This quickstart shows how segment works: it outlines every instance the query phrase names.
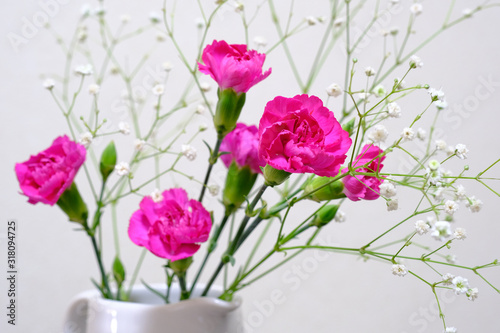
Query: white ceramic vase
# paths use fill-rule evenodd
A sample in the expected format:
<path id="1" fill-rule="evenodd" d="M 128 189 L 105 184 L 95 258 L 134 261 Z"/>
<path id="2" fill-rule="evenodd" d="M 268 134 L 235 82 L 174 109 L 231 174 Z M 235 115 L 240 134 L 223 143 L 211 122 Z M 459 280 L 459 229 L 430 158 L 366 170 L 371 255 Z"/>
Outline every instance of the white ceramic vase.
<path id="1" fill-rule="evenodd" d="M 63 333 L 243 333 L 240 299 L 236 298 L 231 302 L 226 302 L 215 297 L 222 291 L 216 288 L 206 297 L 197 297 L 179 302 L 180 288 L 174 284 L 171 289 L 171 300 L 175 300 L 175 303 L 165 304 L 162 299 L 142 285 L 138 285 L 133 288 L 129 302 L 116 301 L 103 299 L 97 290 L 86 291 L 80 294 L 72 301 L 66 315 L 63 329 Z M 155 289 L 164 294 L 165 285 L 152 285 Z M 193 295 L 201 294 L 204 286 L 200 284 L 193 293 Z"/>

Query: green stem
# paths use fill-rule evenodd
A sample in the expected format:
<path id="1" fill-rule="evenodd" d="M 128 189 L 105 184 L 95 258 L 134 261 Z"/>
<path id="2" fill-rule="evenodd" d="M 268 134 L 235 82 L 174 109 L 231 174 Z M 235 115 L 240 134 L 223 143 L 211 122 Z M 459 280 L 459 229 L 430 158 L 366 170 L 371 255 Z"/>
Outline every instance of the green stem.
<path id="1" fill-rule="evenodd" d="M 219 149 L 222 142 L 223 137 L 218 137 L 216 144 L 209 159 L 209 163 L 201 191 L 200 195 L 198 199 L 199 202 L 202 202 L 207 186 L 213 166 L 217 161 L 218 157 Z"/>

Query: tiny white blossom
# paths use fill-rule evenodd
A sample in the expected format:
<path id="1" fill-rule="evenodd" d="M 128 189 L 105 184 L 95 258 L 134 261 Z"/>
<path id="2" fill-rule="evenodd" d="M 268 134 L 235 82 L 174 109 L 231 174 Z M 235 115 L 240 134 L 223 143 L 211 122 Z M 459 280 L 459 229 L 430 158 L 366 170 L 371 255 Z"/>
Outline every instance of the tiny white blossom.
<path id="1" fill-rule="evenodd" d="M 368 139 L 376 143 L 384 142 L 387 138 L 389 134 L 386 128 L 383 125 L 377 124 L 368 135 Z"/>
<path id="2" fill-rule="evenodd" d="M 442 151 L 446 150 L 447 146 L 446 142 L 443 140 L 437 140 L 436 139 L 435 144 L 437 150 L 442 150 Z"/>
<path id="3" fill-rule="evenodd" d="M 467 298 L 472 301 L 474 301 L 478 296 L 478 288 L 470 288 L 466 293 Z"/>
<path id="4" fill-rule="evenodd" d="M 220 188 L 217 184 L 213 184 L 209 186 L 208 187 L 209 193 L 213 196 L 217 196 L 219 194 Z"/>
<path id="5" fill-rule="evenodd" d="M 102 16 L 106 14 L 106 10 L 103 6 L 99 6 L 95 8 L 94 13 L 97 16 Z"/>
<path id="6" fill-rule="evenodd" d="M 236 2 L 235 8 L 235 12 L 239 13 L 243 11 L 244 9 L 244 4 L 242 2 L 238 1 L 239 2 Z"/>
<path id="7" fill-rule="evenodd" d="M 426 134 L 427 134 L 425 130 L 422 128 L 418 128 L 417 131 L 416 135 L 419 140 L 424 141 L 426 138 Z"/>
<path id="8" fill-rule="evenodd" d="M 369 76 L 374 76 L 376 73 L 375 69 L 373 69 L 373 68 L 369 66 L 365 68 L 365 72 L 366 76 L 371 77 Z"/>
<path id="9" fill-rule="evenodd" d="M 443 332 L 446 333 L 456 333 L 458 332 L 457 329 L 458 328 L 452 327 L 446 327 L 445 331 Z"/>
<path id="10" fill-rule="evenodd" d="M 419 15 L 421 14 L 423 10 L 423 6 L 419 3 L 415 3 L 411 5 L 410 8 L 411 13 L 413 13 L 415 15 Z"/>
<path id="11" fill-rule="evenodd" d="M 447 273 L 442 276 L 442 280 L 445 286 L 446 285 L 451 285 L 452 283 L 452 281 L 455 276 L 450 273 Z"/>
<path id="12" fill-rule="evenodd" d="M 114 75 L 119 74 L 120 72 L 120 68 L 116 66 L 112 66 L 110 69 L 110 73 Z"/>
<path id="13" fill-rule="evenodd" d="M 480 199 L 476 199 L 473 195 L 472 197 L 465 201 L 465 204 L 468 209 L 473 213 L 476 213 L 480 211 L 483 205 L 483 203 Z"/>
<path id="14" fill-rule="evenodd" d="M 88 86 L 88 90 L 89 94 L 93 95 L 97 95 L 100 91 L 100 86 L 96 84 L 91 84 Z"/>
<path id="15" fill-rule="evenodd" d="M 129 23 L 131 19 L 130 15 L 126 14 L 125 14 L 121 16 L 120 19 L 123 24 Z"/>
<path id="16" fill-rule="evenodd" d="M 444 190 L 446 190 L 442 187 L 437 187 L 436 191 L 433 193 L 434 197 L 434 198 L 437 202 L 441 202 L 444 198 Z"/>
<path id="17" fill-rule="evenodd" d="M 162 84 L 158 84 L 154 86 L 152 91 L 154 95 L 159 96 L 164 94 L 164 85 Z"/>
<path id="18" fill-rule="evenodd" d="M 462 12 L 462 13 L 465 17 L 470 18 L 472 15 L 472 10 L 469 8 L 465 8 Z"/>
<path id="19" fill-rule="evenodd" d="M 374 86 L 373 93 L 378 97 L 382 97 L 386 95 L 387 93 L 387 92 L 384 86 L 380 84 L 375 87 Z"/>
<path id="20" fill-rule="evenodd" d="M 159 13 L 155 12 L 150 12 L 149 17 L 150 21 L 152 24 L 156 24 L 160 22 L 161 20 L 161 15 Z"/>
<path id="21" fill-rule="evenodd" d="M 150 195 L 152 199 L 155 203 L 161 202 L 164 198 L 161 192 L 157 189 L 155 189 Z"/>
<path id="22" fill-rule="evenodd" d="M 466 191 L 463 185 L 460 184 L 456 186 L 455 192 L 456 198 L 459 200 L 465 200 L 466 198 Z M 467 207 L 467 204 L 466 205 Z"/>
<path id="23" fill-rule="evenodd" d="M 50 90 L 52 90 L 54 88 L 55 84 L 54 80 L 49 78 L 45 80 L 44 79 L 43 86 L 44 88 Z"/>
<path id="24" fill-rule="evenodd" d="M 130 134 L 130 127 L 128 123 L 124 122 L 120 122 L 118 125 L 119 130 L 122 134 L 126 135 Z"/>
<path id="25" fill-rule="evenodd" d="M 467 154 L 469 151 L 465 145 L 463 144 L 457 144 L 455 147 L 455 153 L 458 158 L 462 159 L 462 160 L 467 158 Z"/>
<path id="26" fill-rule="evenodd" d="M 211 87 L 209 83 L 207 82 L 202 82 L 200 85 L 200 87 L 203 92 L 207 92 L 210 91 Z"/>
<path id="27" fill-rule="evenodd" d="M 455 148 L 452 146 L 448 146 L 445 151 L 445 152 L 447 155 L 448 156 L 453 156 L 451 155 L 455 154 Z"/>
<path id="28" fill-rule="evenodd" d="M 409 63 L 411 68 L 422 68 L 424 64 L 423 63 L 420 57 L 416 56 L 417 55 L 413 55 L 410 57 L 410 61 Z"/>
<path id="29" fill-rule="evenodd" d="M 362 93 L 357 93 L 357 98 L 358 96 L 361 100 L 365 100 L 367 103 L 367 101 L 371 94 L 366 92 L 360 92 Z"/>
<path id="30" fill-rule="evenodd" d="M 197 154 L 197 152 L 195 148 L 190 145 L 186 144 L 181 146 L 181 150 L 182 154 L 189 160 L 192 161 L 196 158 Z"/>
<path id="31" fill-rule="evenodd" d="M 173 66 L 170 62 L 166 61 L 167 62 L 163 62 L 162 65 L 163 70 L 167 71 L 165 72 L 170 72 L 172 70 Z"/>
<path id="32" fill-rule="evenodd" d="M 202 132 L 208 129 L 208 125 L 205 123 L 203 123 L 199 125 L 199 131 Z"/>
<path id="33" fill-rule="evenodd" d="M 385 29 L 382 29 L 378 32 L 384 37 L 385 37 L 389 35 L 389 31 Z"/>
<path id="34" fill-rule="evenodd" d="M 341 87 L 337 84 L 336 83 L 332 83 L 331 85 L 326 88 L 326 91 L 329 96 L 336 97 L 340 96 L 342 93 L 343 92 Z"/>
<path id="35" fill-rule="evenodd" d="M 447 200 L 444 205 L 444 210 L 447 214 L 452 215 L 459 209 L 459 206 L 455 201 L 451 200 Z"/>
<path id="36" fill-rule="evenodd" d="M 75 68 L 75 73 L 78 75 L 87 76 L 85 75 L 90 75 L 93 73 L 93 69 L 92 65 L 88 64 L 86 65 L 80 65 Z"/>
<path id="37" fill-rule="evenodd" d="M 392 265 L 392 274 L 395 275 L 402 277 L 406 275 L 408 272 L 407 268 L 403 265 L 401 264 L 396 264 Z"/>
<path id="38" fill-rule="evenodd" d="M 84 17 L 85 17 L 89 16 L 91 12 L 91 8 L 89 4 L 86 4 L 82 5 L 82 6 L 80 10 L 81 15 Z"/>
<path id="39" fill-rule="evenodd" d="M 167 35 L 166 34 L 162 32 L 158 32 L 156 35 L 156 39 L 158 42 L 162 42 L 166 40 L 167 39 Z"/>
<path id="40" fill-rule="evenodd" d="M 391 199 L 386 202 L 388 212 L 389 211 L 393 211 L 398 209 L 398 200 L 396 197 L 395 199 Z"/>
<path id="41" fill-rule="evenodd" d="M 457 262 L 457 256 L 455 255 L 449 255 L 445 257 L 446 261 L 452 264 L 456 264 Z"/>
<path id="42" fill-rule="evenodd" d="M 399 28 L 397 27 L 392 27 L 389 31 L 390 34 L 393 35 L 397 35 L 399 32 Z"/>
<path id="43" fill-rule="evenodd" d="M 398 90 L 404 89 L 406 86 L 406 81 L 399 79 L 401 78 L 396 78 L 397 83 L 396 88 Z"/>
<path id="44" fill-rule="evenodd" d="M 135 139 L 134 144 L 134 146 L 135 150 L 140 151 L 143 149 L 146 143 L 144 140 L 139 139 Z"/>
<path id="45" fill-rule="evenodd" d="M 89 147 L 92 142 L 93 138 L 92 134 L 89 132 L 87 132 L 80 135 L 80 139 L 79 142 L 87 148 Z"/>
<path id="46" fill-rule="evenodd" d="M 408 128 L 404 128 L 403 132 L 401 133 L 401 137 L 406 141 L 412 141 L 415 137 L 415 133 L 412 128 L 406 127 Z"/>
<path id="47" fill-rule="evenodd" d="M 342 26 L 342 25 L 345 21 L 345 17 L 339 17 L 334 20 L 333 24 L 335 27 L 339 27 Z"/>
<path id="48" fill-rule="evenodd" d="M 267 41 L 264 37 L 260 36 L 256 36 L 253 41 L 259 49 L 259 47 L 264 47 L 266 46 L 268 42 Z"/>
<path id="49" fill-rule="evenodd" d="M 200 104 L 199 104 L 196 109 L 196 113 L 201 115 L 202 114 L 204 113 L 206 109 L 204 105 Z"/>
<path id="50" fill-rule="evenodd" d="M 448 106 L 448 104 L 446 100 L 438 100 L 434 102 L 434 104 L 438 110 L 442 110 L 447 108 Z"/>
<path id="51" fill-rule="evenodd" d="M 308 24 L 308 25 L 312 26 L 317 24 L 317 20 L 316 18 L 312 16 L 307 16 L 309 17 L 305 17 L 307 18 L 305 19 Z"/>
<path id="52" fill-rule="evenodd" d="M 415 222 L 415 226 L 416 232 L 420 235 L 426 234 L 429 231 L 430 227 L 428 223 L 422 220 L 419 220 Z"/>
<path id="53" fill-rule="evenodd" d="M 387 198 L 390 198 L 396 196 L 397 192 L 396 187 L 390 182 L 384 182 L 379 186 L 380 192 L 381 195 Z"/>
<path id="54" fill-rule="evenodd" d="M 115 169 L 118 175 L 121 176 L 125 176 L 129 174 L 130 172 L 130 168 L 128 163 L 126 162 L 121 162 L 115 166 Z"/>
<path id="55" fill-rule="evenodd" d="M 454 286 L 455 292 L 457 295 L 466 293 L 467 292 L 469 288 L 469 284 L 467 279 L 460 276 L 456 276 L 456 277 L 452 279 L 452 283 Z"/>
<path id="56" fill-rule="evenodd" d="M 401 108 L 397 103 L 393 102 L 392 102 L 388 104 L 388 115 L 393 118 L 400 118 L 401 116 Z"/>
<path id="57" fill-rule="evenodd" d="M 451 233 L 450 223 L 446 221 L 439 221 L 434 224 L 434 225 L 431 230 L 431 236 L 435 239 L 440 241 L 444 241 L 447 238 L 451 236 L 452 232 Z"/>
<path id="58" fill-rule="evenodd" d="M 463 228 L 462 228 L 458 227 L 460 228 L 456 228 L 453 235 L 454 235 L 455 238 L 459 240 L 463 240 L 467 237 L 466 232 L 467 231 Z"/>
<path id="59" fill-rule="evenodd" d="M 444 100 L 444 93 L 443 91 L 432 88 L 429 88 L 428 91 L 433 101 L 442 100 Z"/>
<path id="60" fill-rule="evenodd" d="M 434 170 L 429 167 L 429 168 L 426 169 L 426 173 L 425 176 L 428 180 L 431 185 L 435 185 L 437 186 L 441 184 L 442 180 L 442 172 L 440 168 L 434 169 Z"/>
<path id="61" fill-rule="evenodd" d="M 340 223 L 345 222 L 346 220 L 346 213 L 340 210 L 339 209 L 336 213 L 334 218 L 335 222 Z"/>

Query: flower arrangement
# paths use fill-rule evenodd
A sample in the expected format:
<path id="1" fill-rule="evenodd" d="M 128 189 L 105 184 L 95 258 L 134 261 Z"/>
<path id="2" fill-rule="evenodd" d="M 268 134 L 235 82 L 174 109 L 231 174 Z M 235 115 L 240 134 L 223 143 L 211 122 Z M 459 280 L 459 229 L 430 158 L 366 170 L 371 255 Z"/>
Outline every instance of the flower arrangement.
<path id="1" fill-rule="evenodd" d="M 252 20 L 241 2 L 218 1 L 212 6 L 198 5 L 203 18 L 198 24 L 200 36 L 195 52 L 186 52 L 174 27 L 175 6 L 164 3 L 162 16 L 151 15 L 149 25 L 127 31 L 129 17 L 122 17 L 119 31 L 113 34 L 103 2 L 94 12 L 84 9 L 71 44 L 58 40 L 66 53 L 66 69 L 59 83 L 48 77 L 44 83 L 67 122 L 68 132 L 56 138 L 50 147 L 16 165 L 15 170 L 21 190 L 31 204 L 57 205 L 90 238 L 100 275 L 92 280 L 104 298 L 127 301 L 139 274 L 144 255 L 134 267 L 116 251 L 112 262 L 106 262 L 102 254 L 105 246 L 101 234 L 104 223 L 115 225 L 114 238 L 119 239 L 118 229 L 126 229 L 131 242 L 163 260 L 168 292 L 164 295 L 147 286 L 167 303 L 171 302 L 168 290 L 175 281 L 181 286 L 181 300 L 190 298 L 197 283 L 207 281 L 202 297 L 224 276 L 222 299 L 231 300 L 235 293 L 271 273 L 296 255 L 306 250 L 319 250 L 356 255 L 365 260 L 381 261 L 387 265 L 387 272 L 400 277 L 411 276 L 428 286 L 435 298 L 444 332 L 456 332 L 455 328 L 445 319 L 436 290 L 450 290 L 472 301 L 478 297 L 478 287 L 468 283 L 469 275 L 479 276 L 494 293 L 500 290 L 483 272 L 500 264 L 497 259 L 485 258 L 469 266 L 457 264 L 447 250 L 468 235 L 453 215 L 463 205 L 472 213 L 480 212 L 483 202 L 466 191 L 463 183 L 470 181 L 484 185 L 495 196 L 500 196 L 489 183 L 499 179 L 484 175 L 500 161 L 496 157 L 480 172 L 471 176 L 465 161 L 469 152 L 465 144 L 449 146 L 434 133 L 440 114 L 448 107 L 444 93 L 425 84 L 407 84 L 424 63 L 415 53 L 436 36 L 475 14 L 498 4 L 485 4 L 464 12 L 452 21 L 450 16 L 455 5 L 452 0 L 444 25 L 432 36 L 411 50 L 406 49 L 414 25 L 423 8 L 417 1 L 410 6 L 407 32 L 387 31 L 379 37 L 383 44 L 383 55 L 377 70 L 371 67 L 359 68 L 362 57 L 355 58 L 361 42 L 383 13 L 402 5 L 391 0 L 383 10 L 377 1 L 374 18 L 356 40 L 350 35 L 358 12 L 369 5 L 362 1 L 329 1 L 327 17 L 309 17 L 293 26 L 288 20 L 285 32 L 273 0 L 255 6 Z M 149 31 L 155 31 L 159 42 L 171 42 L 182 64 L 182 73 L 190 79 L 181 96 L 170 96 L 167 89 L 173 67 L 164 62 L 162 80 L 156 80 L 145 96 L 154 99 L 153 107 L 145 106 L 145 98 L 133 90 L 132 82 L 150 54 L 143 57 L 132 70 L 115 55 L 115 48 L 134 38 L 140 38 Z M 405 217 L 382 226 L 377 235 L 369 235 L 361 246 L 334 246 L 318 242 L 320 233 L 345 219 L 344 206 L 360 209 L 369 200 L 386 207 L 388 216 L 401 210 L 397 193 L 414 191 L 415 204 L 410 209 L 405 205 Z M 324 37 L 321 41 L 307 82 L 303 82 L 288 45 L 296 37 L 317 25 L 324 25 Z M 211 25 L 219 13 L 232 7 L 243 21 L 245 40 L 232 44 L 215 36 L 211 43 L 208 39 Z M 109 81 L 114 85 L 119 80 L 126 89 L 122 103 L 130 119 L 112 129 L 103 117 L 101 102 Z M 314 85 L 331 54 L 331 46 L 343 36 L 346 44 L 345 75 L 327 88 L 326 94 Z M 266 50 L 264 41 L 257 39 L 260 50 L 250 49 L 248 38 L 251 22 L 262 12 L 264 4 L 268 6 L 279 36 L 275 44 Z M 268 55 L 282 47 L 299 86 L 293 94 L 267 82 L 275 76 L 285 75 L 274 70 Z M 94 56 L 87 28 L 91 23 L 97 26 L 103 53 L 100 63 Z M 411 118 L 398 136 L 390 142 L 386 124 L 400 117 Z M 107 213 L 132 207 L 120 203 L 129 196 L 137 200 L 127 222 Z M 121 156 L 121 135 L 135 135 L 133 151 L 128 161 Z M 412 166 L 405 172 L 396 171 L 395 162 L 401 156 L 409 157 Z M 222 193 L 213 179 L 214 169 L 224 164 Z M 206 112 L 213 125 L 192 126 L 191 121 Z M 273 99 L 261 100 L 253 91 L 261 87 L 271 92 Z M 89 110 L 79 104 L 86 85 L 91 98 Z M 423 101 L 405 110 L 400 104 L 416 95 Z M 258 115 L 259 123 L 245 124 L 240 118 L 249 113 Z M 208 162 L 197 156 L 204 142 L 208 152 Z M 213 80 L 217 86 L 216 94 L 207 87 L 205 79 Z M 85 65 L 75 67 L 75 56 L 86 59 Z M 243 257 L 238 255 L 244 247 L 252 250 Z M 81 182 L 87 182 L 88 193 L 81 191 Z M 271 239 L 268 249 L 262 244 L 266 238 Z M 388 42 L 394 42 L 394 51 L 388 51 Z M 190 169 L 189 163 L 198 163 L 194 170 Z M 338 102 L 336 107 L 329 106 L 333 100 Z M 253 100 L 251 111 L 246 105 Z M 74 66 L 74 77 L 68 69 Z"/>

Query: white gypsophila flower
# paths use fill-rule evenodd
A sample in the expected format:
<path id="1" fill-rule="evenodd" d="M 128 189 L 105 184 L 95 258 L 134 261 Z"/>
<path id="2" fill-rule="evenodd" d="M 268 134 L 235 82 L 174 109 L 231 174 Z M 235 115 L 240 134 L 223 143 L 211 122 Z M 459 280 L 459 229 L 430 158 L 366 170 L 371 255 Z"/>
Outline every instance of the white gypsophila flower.
<path id="1" fill-rule="evenodd" d="M 411 68 L 422 68 L 424 64 L 423 63 L 420 57 L 419 57 L 415 55 L 411 55 L 409 63 Z"/>
<path id="2" fill-rule="evenodd" d="M 483 205 L 483 202 L 479 199 L 477 199 L 473 196 L 466 200 L 465 201 L 465 205 L 472 213 L 476 213 L 480 211 Z"/>
<path id="3" fill-rule="evenodd" d="M 392 274 L 398 276 L 402 277 L 406 275 L 408 272 L 407 267 L 406 269 L 405 265 L 399 264 L 395 264 L 393 265 L 392 266 Z"/>
<path id="4" fill-rule="evenodd" d="M 94 13 L 97 16 L 102 16 L 106 14 L 106 10 L 105 7 L 101 6 L 99 6 L 95 8 Z"/>
<path id="5" fill-rule="evenodd" d="M 450 237 L 452 233 L 451 230 L 450 223 L 446 221 L 436 221 L 431 229 L 431 236 L 435 239 L 440 241 L 444 241 L 446 238 Z"/>
<path id="6" fill-rule="evenodd" d="M 466 191 L 463 185 L 459 184 L 455 189 L 455 195 L 458 201 L 459 200 L 465 200 L 466 198 Z M 467 207 L 467 204 L 466 205 Z"/>
<path id="7" fill-rule="evenodd" d="M 419 3 L 415 3 L 411 5 L 410 8 L 411 13 L 415 15 L 416 16 L 421 14 L 423 10 L 423 8 L 422 4 Z"/>
<path id="8" fill-rule="evenodd" d="M 412 141 L 415 137 L 415 133 L 412 128 L 406 127 L 408 128 L 404 128 L 401 134 L 401 137 L 406 141 Z"/>
<path id="9" fill-rule="evenodd" d="M 244 8 L 244 4 L 242 2 L 238 1 L 235 4 L 235 12 L 239 13 L 243 12 Z"/>
<path id="10" fill-rule="evenodd" d="M 333 24 L 335 27 L 339 27 L 342 26 L 342 25 L 345 21 L 346 20 L 345 17 L 339 17 L 334 20 Z"/>
<path id="11" fill-rule="evenodd" d="M 160 22 L 161 20 L 161 15 L 157 12 L 150 12 L 149 17 L 150 21 L 152 24 L 156 24 Z"/>
<path id="12" fill-rule="evenodd" d="M 430 95 L 432 100 L 434 101 L 441 100 L 441 101 L 444 100 L 444 93 L 442 90 L 438 90 L 434 88 L 430 88 L 429 87 L 428 92 Z"/>
<path id="13" fill-rule="evenodd" d="M 162 63 L 162 67 L 164 71 L 169 72 L 173 69 L 173 65 L 170 62 L 166 61 Z"/>
<path id="14" fill-rule="evenodd" d="M 449 156 L 453 156 L 451 155 L 455 154 L 455 147 L 451 146 L 448 146 L 445 151 L 445 153 Z"/>
<path id="15" fill-rule="evenodd" d="M 219 194 L 220 188 L 217 184 L 211 184 L 213 185 L 209 185 L 208 188 L 209 193 L 213 196 L 217 196 Z"/>
<path id="16" fill-rule="evenodd" d="M 202 132 L 208 129 L 208 125 L 205 123 L 203 123 L 199 125 L 199 131 Z"/>
<path id="17" fill-rule="evenodd" d="M 467 298 L 472 301 L 474 301 L 478 296 L 478 288 L 470 288 L 466 293 Z"/>
<path id="18" fill-rule="evenodd" d="M 428 165 L 429 169 L 434 171 L 439 170 L 441 165 L 439 161 L 433 159 L 428 162 Z"/>
<path id="19" fill-rule="evenodd" d="M 388 104 L 388 115 L 393 118 L 400 118 L 401 116 L 401 108 L 397 103 L 393 102 L 392 102 Z"/>
<path id="20" fill-rule="evenodd" d="M 164 85 L 162 84 L 156 84 L 153 88 L 152 90 L 154 95 L 159 96 L 164 94 Z"/>
<path id="21" fill-rule="evenodd" d="M 425 176 L 429 183 L 429 184 L 437 186 L 441 184 L 442 180 L 442 173 L 440 168 L 439 168 L 435 170 L 431 170 L 430 168 L 426 168 L 426 172 Z"/>
<path id="22" fill-rule="evenodd" d="M 417 131 L 416 135 L 419 140 L 424 141 L 426 138 L 426 134 L 427 134 L 425 130 L 422 128 L 418 128 Z"/>
<path id="23" fill-rule="evenodd" d="M 130 134 L 130 127 L 128 123 L 124 122 L 120 122 L 118 125 L 119 130 L 122 134 L 126 135 Z"/>
<path id="24" fill-rule="evenodd" d="M 462 160 L 467 158 L 467 154 L 469 151 L 466 146 L 467 145 L 461 144 L 457 144 L 455 147 L 455 153 L 458 158 L 462 159 Z"/>
<path id="25" fill-rule="evenodd" d="M 399 28 L 397 27 L 393 27 L 391 28 L 390 28 L 389 32 L 390 34 L 395 36 L 396 35 L 399 33 Z"/>
<path id="26" fill-rule="evenodd" d="M 465 17 L 470 18 L 472 15 L 472 10 L 469 8 L 465 8 L 462 12 L 462 13 Z"/>
<path id="27" fill-rule="evenodd" d="M 205 27 L 205 20 L 203 18 L 199 17 L 195 19 L 195 24 L 196 28 L 201 30 L 202 29 Z"/>
<path id="28" fill-rule="evenodd" d="M 371 94 L 366 92 L 359 92 L 361 93 L 357 93 L 357 97 L 366 102 L 368 102 L 368 98 L 369 98 Z"/>
<path id="29" fill-rule="evenodd" d="M 331 85 L 326 88 L 326 91 L 329 96 L 333 97 L 337 97 L 341 95 L 342 93 L 343 92 L 341 87 L 336 83 L 332 83 Z"/>
<path id="30" fill-rule="evenodd" d="M 452 327 L 446 327 L 444 331 L 442 332 L 447 333 L 456 333 L 458 332 L 457 329 L 458 328 Z"/>
<path id="31" fill-rule="evenodd" d="M 126 24 L 130 22 L 131 18 L 131 16 L 127 14 L 123 14 L 120 18 L 120 21 L 124 24 Z"/>
<path id="32" fill-rule="evenodd" d="M 388 198 L 390 198 L 396 196 L 397 192 L 395 185 L 390 182 L 384 182 L 379 186 L 380 194 L 385 197 Z"/>
<path id="33" fill-rule="evenodd" d="M 365 71 L 366 76 L 371 77 L 369 76 L 374 76 L 376 73 L 375 69 L 369 66 L 367 67 L 366 67 L 364 71 Z"/>
<path id="34" fill-rule="evenodd" d="M 49 79 L 45 79 L 43 83 L 43 87 L 48 90 L 52 90 L 53 89 L 55 85 L 55 81 L 53 79 L 47 78 Z"/>
<path id="35" fill-rule="evenodd" d="M 459 206 L 455 201 L 451 200 L 447 200 L 444 205 L 444 210 L 447 214 L 452 215 L 459 209 Z"/>
<path id="36" fill-rule="evenodd" d="M 447 146 L 446 142 L 443 140 L 436 140 L 435 143 L 436 150 L 440 150 L 442 151 L 446 150 Z"/>
<path id="37" fill-rule="evenodd" d="M 437 187 L 437 188 L 433 194 L 435 201 L 440 202 L 444 199 L 444 190 L 446 190 L 442 187 Z"/>
<path id="38" fill-rule="evenodd" d="M 119 176 L 125 176 L 129 174 L 130 172 L 130 167 L 128 163 L 126 162 L 121 162 L 115 166 L 115 170 Z"/>
<path id="39" fill-rule="evenodd" d="M 161 32 L 157 32 L 156 36 L 156 40 L 159 42 L 163 42 L 167 39 L 167 35 L 165 33 Z"/>
<path id="40" fill-rule="evenodd" d="M 385 142 L 389 134 L 386 128 L 382 125 L 379 124 L 373 127 L 373 128 L 368 135 L 368 139 L 375 143 Z"/>
<path id="41" fill-rule="evenodd" d="M 135 139 L 134 142 L 134 149 L 138 151 L 142 151 L 146 143 L 144 140 L 140 139 Z"/>
<path id="42" fill-rule="evenodd" d="M 451 285 L 452 283 L 452 281 L 455 276 L 450 273 L 447 273 L 442 276 L 442 281 L 444 285 Z"/>
<path id="43" fill-rule="evenodd" d="M 388 212 L 389 211 L 394 211 L 398 209 L 398 200 L 396 197 L 395 199 L 391 199 L 386 202 Z"/>
<path id="44" fill-rule="evenodd" d="M 453 235 L 454 235 L 455 239 L 461 240 L 465 240 L 467 236 L 466 231 L 464 228 L 459 228 L 461 227 L 457 228 L 456 228 Z"/>
<path id="45" fill-rule="evenodd" d="M 335 222 L 340 223 L 342 223 L 346 221 L 346 213 L 340 210 L 339 209 L 336 213 L 334 218 Z"/>
<path id="46" fill-rule="evenodd" d="M 385 37 L 389 35 L 390 32 L 389 31 L 385 29 L 381 29 L 379 32 L 381 36 Z"/>
<path id="47" fill-rule="evenodd" d="M 467 292 L 469 288 L 469 284 L 467 279 L 460 276 L 457 276 L 452 279 L 452 283 L 454 286 L 455 293 L 457 294 L 457 295 L 466 293 Z"/>
<path id="48" fill-rule="evenodd" d="M 455 264 L 459 261 L 458 260 L 456 255 L 449 255 L 445 257 L 446 261 L 451 264 Z"/>
<path id="49" fill-rule="evenodd" d="M 87 4 L 83 4 L 80 10 L 81 15 L 84 17 L 88 17 L 90 15 L 91 11 L 91 9 L 90 4 L 86 3 Z"/>
<path id="50" fill-rule="evenodd" d="M 91 64 L 88 64 L 84 65 L 80 65 L 75 68 L 75 74 L 84 76 L 89 75 L 91 75 L 93 72 L 93 68 Z"/>
<path id="51" fill-rule="evenodd" d="M 93 140 L 93 137 L 91 133 L 90 132 L 86 132 L 82 134 L 81 133 L 79 142 L 87 148 L 89 147 Z"/>
<path id="52" fill-rule="evenodd" d="M 452 181 L 452 171 L 450 170 L 446 170 L 442 169 L 443 182 L 448 183 Z"/>
<path id="53" fill-rule="evenodd" d="M 197 152 L 195 148 L 190 145 L 186 144 L 185 144 L 181 146 L 181 151 L 184 156 L 189 160 L 192 161 L 196 158 L 197 154 Z"/>
<path id="54" fill-rule="evenodd" d="M 162 194 L 158 189 L 154 189 L 150 196 L 151 196 L 152 200 L 156 203 L 161 202 L 164 198 Z"/>
<path id="55" fill-rule="evenodd" d="M 116 66 L 112 66 L 110 69 L 110 73 L 113 75 L 119 74 L 120 72 L 120 68 Z"/>
<path id="56" fill-rule="evenodd" d="M 256 36 L 253 41 L 257 47 L 257 48 L 261 47 L 265 47 L 268 43 L 267 39 L 261 36 Z"/>
<path id="57" fill-rule="evenodd" d="M 206 109 L 204 105 L 200 104 L 199 104 L 196 109 L 196 113 L 201 115 L 202 114 L 204 113 Z"/>
<path id="58" fill-rule="evenodd" d="M 207 92 L 210 91 L 211 87 L 209 83 L 207 82 L 203 82 L 201 83 L 200 84 L 200 88 L 203 92 Z"/>
<path id="59" fill-rule="evenodd" d="M 422 220 L 417 220 L 415 223 L 415 228 L 417 233 L 420 235 L 426 234 L 429 231 L 430 227 L 428 223 Z"/>
<path id="60" fill-rule="evenodd" d="M 446 100 L 438 100 L 434 102 L 435 107 L 439 110 L 442 110 L 447 108 L 448 106 L 448 104 Z"/>
<path id="61" fill-rule="evenodd" d="M 378 97 L 384 97 L 387 93 L 387 92 L 384 86 L 380 84 L 375 87 L 374 88 L 372 92 Z"/>
<path id="62" fill-rule="evenodd" d="M 323 23 L 326 21 L 326 17 L 324 16 L 320 16 L 316 19 L 318 19 L 318 22 Z"/>
<path id="63" fill-rule="evenodd" d="M 316 18 L 312 16 L 309 16 L 305 18 L 306 21 L 309 26 L 312 26 L 317 24 L 318 22 Z"/>
<path id="64" fill-rule="evenodd" d="M 91 84 L 88 86 L 88 90 L 89 94 L 93 95 L 97 95 L 100 91 L 100 86 L 94 83 L 95 84 Z"/>

